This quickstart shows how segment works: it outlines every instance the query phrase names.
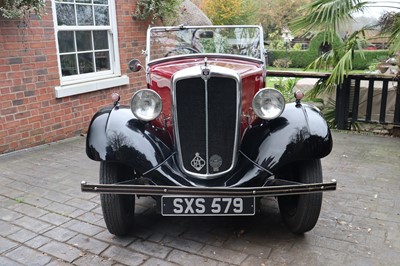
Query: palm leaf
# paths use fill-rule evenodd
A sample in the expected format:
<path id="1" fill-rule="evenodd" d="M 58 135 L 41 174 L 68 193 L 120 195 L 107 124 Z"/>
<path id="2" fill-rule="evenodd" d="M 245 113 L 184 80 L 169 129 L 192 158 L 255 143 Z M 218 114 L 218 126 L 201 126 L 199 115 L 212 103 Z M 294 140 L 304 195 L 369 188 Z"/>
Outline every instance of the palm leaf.
<path id="1" fill-rule="evenodd" d="M 331 42 L 338 27 L 342 23 L 353 19 L 352 13 L 363 11 L 368 3 L 362 0 L 317 0 L 305 6 L 302 10 L 307 14 L 294 20 L 290 24 L 290 29 L 296 33 L 303 31 L 307 32 L 312 31 L 318 31 L 323 30 L 331 33 L 328 37 L 328 42 Z"/>

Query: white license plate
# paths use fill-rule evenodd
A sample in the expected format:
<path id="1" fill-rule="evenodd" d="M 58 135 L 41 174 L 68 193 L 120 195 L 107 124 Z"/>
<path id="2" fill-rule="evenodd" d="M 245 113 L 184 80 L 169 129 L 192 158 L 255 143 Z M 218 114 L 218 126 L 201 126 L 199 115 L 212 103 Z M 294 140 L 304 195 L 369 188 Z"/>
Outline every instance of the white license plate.
<path id="1" fill-rule="evenodd" d="M 162 215 L 167 216 L 223 216 L 246 215 L 255 215 L 255 197 L 199 197 L 177 196 L 163 196 L 161 202 L 161 211 Z"/>

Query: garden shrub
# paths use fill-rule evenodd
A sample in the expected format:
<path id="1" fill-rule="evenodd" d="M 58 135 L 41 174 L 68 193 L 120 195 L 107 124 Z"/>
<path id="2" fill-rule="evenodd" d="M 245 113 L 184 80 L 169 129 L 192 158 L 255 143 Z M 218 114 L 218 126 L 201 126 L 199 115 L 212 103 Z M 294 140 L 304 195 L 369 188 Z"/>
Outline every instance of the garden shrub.
<path id="1" fill-rule="evenodd" d="M 355 51 L 355 54 L 353 62 L 353 69 L 360 70 L 364 70 L 368 69 L 371 64 L 375 63 L 381 59 L 382 58 L 388 58 L 389 56 L 389 51 L 387 50 L 365 50 L 363 51 L 365 59 L 361 57 L 360 51 Z"/>
<path id="2" fill-rule="evenodd" d="M 308 50 L 302 50 L 292 49 L 288 51 L 284 50 L 271 50 L 272 56 L 272 61 L 269 57 L 269 64 L 273 66 L 273 60 L 282 59 L 286 59 L 287 54 L 291 63 L 292 61 L 291 67 L 300 68 L 304 68 L 308 66 L 312 62 L 320 55 L 320 50 L 321 46 L 325 41 L 327 37 L 325 32 L 320 32 L 311 39 Z M 342 44 L 342 40 L 339 37 L 335 37 L 332 45 L 333 47 L 338 46 Z"/>
<path id="3" fill-rule="evenodd" d="M 268 64 L 272 66 L 275 60 L 279 60 L 280 59 L 285 60 L 288 55 L 288 59 L 291 63 L 290 67 L 299 68 L 305 68 L 317 58 L 320 54 L 320 49 L 321 45 L 325 42 L 326 38 L 325 33 L 321 32 L 312 38 L 310 42 L 308 50 L 288 50 L 290 51 L 283 50 L 269 50 L 268 55 Z M 388 50 L 364 50 L 364 59 L 360 56 L 361 51 L 355 51 L 353 63 L 353 70 L 363 70 L 367 69 L 372 63 L 383 57 L 388 59 L 389 55 Z M 339 37 L 333 39 L 332 47 L 338 47 L 344 43 Z"/>

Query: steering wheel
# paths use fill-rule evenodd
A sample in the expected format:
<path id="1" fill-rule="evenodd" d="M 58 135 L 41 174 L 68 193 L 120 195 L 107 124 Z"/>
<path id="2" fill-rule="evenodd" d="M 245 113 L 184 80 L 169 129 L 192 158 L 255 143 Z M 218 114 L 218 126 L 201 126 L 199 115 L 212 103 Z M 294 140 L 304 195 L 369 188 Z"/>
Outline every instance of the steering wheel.
<path id="1" fill-rule="evenodd" d="M 190 51 L 190 54 L 197 53 L 201 53 L 198 50 L 190 47 L 179 47 L 175 48 L 167 52 L 164 56 L 164 57 L 168 57 L 169 55 L 173 53 L 181 54 L 185 54 L 187 53 L 183 53 L 183 50 L 187 50 Z M 181 52 L 179 52 L 180 50 Z"/>

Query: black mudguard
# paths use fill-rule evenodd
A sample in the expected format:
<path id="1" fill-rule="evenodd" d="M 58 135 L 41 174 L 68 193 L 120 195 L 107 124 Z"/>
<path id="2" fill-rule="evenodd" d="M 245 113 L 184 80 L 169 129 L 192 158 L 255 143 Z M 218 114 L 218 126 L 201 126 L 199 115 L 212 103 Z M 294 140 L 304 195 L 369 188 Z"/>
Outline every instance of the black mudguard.
<path id="1" fill-rule="evenodd" d="M 316 108 L 306 105 L 287 104 L 283 113 L 279 118 L 266 122 L 258 123 L 246 130 L 242 139 L 240 150 L 241 154 L 235 168 L 223 178 L 211 180 L 201 180 L 187 176 L 180 171 L 175 161 L 171 137 L 166 130 L 158 130 L 150 125 L 135 118 L 128 106 L 123 107 L 105 108 L 96 113 L 90 124 L 87 137 L 86 150 L 88 157 L 97 161 L 117 161 L 125 164 L 140 172 L 142 176 L 151 178 L 156 184 L 195 186 L 247 186 L 262 185 L 265 179 L 277 172 L 281 168 L 295 161 L 308 159 L 321 158 L 329 154 L 332 148 L 332 138 L 326 122 Z"/>
<path id="2" fill-rule="evenodd" d="M 142 173 L 146 172 L 160 164 L 173 153 L 160 139 L 167 138 L 165 131 L 158 130 L 153 128 L 149 131 L 149 125 L 135 118 L 128 106 L 121 106 L 123 107 L 105 108 L 96 113 L 91 122 L 89 128 L 86 143 L 86 152 L 89 158 L 98 161 L 118 161 L 129 165 Z M 157 134 L 153 133 L 157 130 Z"/>
<path id="3" fill-rule="evenodd" d="M 242 141 L 241 149 L 244 154 L 258 165 L 263 168 L 275 173 L 281 168 L 295 161 L 322 158 L 328 155 L 332 149 L 332 137 L 328 126 L 325 120 L 321 115 L 318 109 L 312 106 L 304 104 L 298 105 L 292 103 L 286 105 L 285 110 L 279 118 L 253 127 L 247 130 Z"/>

